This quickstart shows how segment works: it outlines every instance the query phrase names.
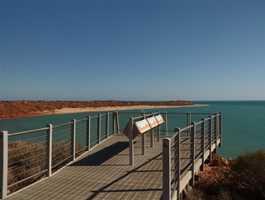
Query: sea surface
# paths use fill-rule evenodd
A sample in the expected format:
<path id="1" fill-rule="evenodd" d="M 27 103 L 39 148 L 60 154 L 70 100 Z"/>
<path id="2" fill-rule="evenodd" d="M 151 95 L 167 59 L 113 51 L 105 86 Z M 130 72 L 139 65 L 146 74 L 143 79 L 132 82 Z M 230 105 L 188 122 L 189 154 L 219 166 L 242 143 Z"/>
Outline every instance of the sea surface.
<path id="1" fill-rule="evenodd" d="M 224 156 L 228 158 L 233 158 L 243 153 L 250 152 L 260 149 L 265 149 L 265 101 L 205 101 L 203 102 L 194 102 L 201 104 L 207 104 L 208 107 L 193 108 L 161 109 L 159 111 L 171 113 L 178 112 L 206 112 L 204 113 L 213 112 L 222 112 L 223 118 L 223 143 L 219 152 Z M 23 118 L 8 120 L 0 120 L 0 130 L 8 130 L 9 132 L 13 132 L 45 127 L 49 123 L 59 124 L 70 121 L 74 118 L 78 119 L 86 117 L 89 114 L 93 115 L 98 113 L 77 113 L 75 114 L 71 114 L 53 115 Z M 176 117 L 170 120 L 170 128 L 184 126 L 185 119 L 182 117 Z M 128 118 L 125 110 L 121 117 L 122 122 L 121 126 L 125 125 Z M 194 117 L 193 121 L 200 119 L 199 117 Z M 145 110 L 146 113 L 154 110 Z M 135 112 L 140 112 L 139 110 Z"/>

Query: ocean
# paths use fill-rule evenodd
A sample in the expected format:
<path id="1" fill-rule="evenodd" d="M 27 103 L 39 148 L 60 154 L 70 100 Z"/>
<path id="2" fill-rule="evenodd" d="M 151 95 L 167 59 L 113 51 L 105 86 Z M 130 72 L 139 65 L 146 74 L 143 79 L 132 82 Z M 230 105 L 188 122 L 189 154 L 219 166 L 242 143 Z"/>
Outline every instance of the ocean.
<path id="1" fill-rule="evenodd" d="M 222 112 L 223 120 L 223 143 L 221 149 L 219 150 L 220 154 L 227 158 L 233 158 L 243 153 L 250 152 L 260 149 L 265 149 L 265 101 L 204 101 L 202 102 L 193 102 L 200 104 L 207 104 L 209 107 L 168 109 L 161 109 L 158 111 L 167 112 L 177 112 L 175 111 L 184 112 Z M 0 120 L 0 130 L 7 130 L 10 132 L 21 131 L 25 130 L 45 127 L 49 123 L 59 124 L 70 121 L 74 118 L 78 119 L 87 116 L 89 113 L 76 113 L 74 114 L 51 115 L 45 116 L 31 117 L 7 120 Z M 174 120 L 170 122 L 171 126 L 178 127 L 184 126 L 184 123 L 178 123 L 184 119 L 175 118 Z M 124 124 L 126 120 L 123 119 Z"/>

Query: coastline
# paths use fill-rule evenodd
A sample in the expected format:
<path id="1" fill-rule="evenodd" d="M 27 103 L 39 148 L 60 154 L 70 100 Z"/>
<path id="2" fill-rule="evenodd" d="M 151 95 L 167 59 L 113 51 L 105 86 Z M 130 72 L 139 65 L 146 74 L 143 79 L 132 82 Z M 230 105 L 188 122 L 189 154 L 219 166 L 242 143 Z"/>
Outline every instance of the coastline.
<path id="1" fill-rule="evenodd" d="M 145 105 L 129 106 L 113 106 L 95 107 L 77 108 L 67 108 L 57 109 L 54 111 L 49 114 L 68 114 L 75 113 L 92 112 L 111 111 L 131 110 L 142 109 L 157 109 L 176 108 L 193 108 L 206 107 L 209 105 L 205 104 L 194 104 L 192 105 L 173 106 L 149 106 Z"/>
<path id="2" fill-rule="evenodd" d="M 6 117 L 0 118 L 0 120 L 6 120 L 20 118 L 25 118 L 42 116 L 53 115 L 71 114 L 78 113 L 94 112 L 115 111 L 131 110 L 144 109 L 156 109 L 177 108 L 193 108 L 208 107 L 208 105 L 206 104 L 194 104 L 190 105 L 168 105 L 170 106 L 162 105 L 136 105 L 116 106 L 106 106 L 92 107 L 94 106 L 88 107 L 84 107 L 76 108 L 66 107 L 59 109 L 52 110 L 47 110 L 35 112 L 25 113 L 21 115 L 13 116 Z"/>

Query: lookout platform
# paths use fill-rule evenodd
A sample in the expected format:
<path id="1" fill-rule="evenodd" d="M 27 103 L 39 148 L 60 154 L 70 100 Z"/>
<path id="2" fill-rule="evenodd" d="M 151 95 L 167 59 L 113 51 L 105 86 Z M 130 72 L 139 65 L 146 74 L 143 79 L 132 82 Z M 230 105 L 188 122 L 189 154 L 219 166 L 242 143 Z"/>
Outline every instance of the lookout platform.
<path id="1" fill-rule="evenodd" d="M 155 200 L 161 198 L 162 190 L 162 177 L 161 142 L 155 142 L 155 145 L 151 148 L 149 147 L 148 138 L 147 138 L 145 155 L 141 155 L 141 150 L 140 143 L 136 139 L 135 148 L 135 164 L 134 168 L 128 165 L 128 139 L 122 135 L 114 135 L 78 160 L 73 164 L 64 168 L 51 177 L 36 183 L 21 191 L 10 196 L 7 200 L 48 200 L 56 200 L 60 199 L 69 200 L 101 200 L 106 199 L 111 200 L 126 199 L 135 200 L 146 199 Z"/>
<path id="2" fill-rule="evenodd" d="M 203 171 L 204 162 L 212 157 L 212 152 L 216 151 L 221 142 L 221 114 L 217 113 L 199 121 L 190 123 L 183 129 L 178 128 L 173 132 L 166 131 L 161 138 L 159 133 L 154 139 L 154 132 L 150 131 L 146 133 L 146 137 L 137 137 L 129 142 L 127 137 L 122 134 L 113 134 L 106 138 L 71 162 L 49 176 L 9 195 L 3 199 L 14 200 L 55 200 L 59 199 L 70 200 L 162 200 L 173 200 L 180 199 L 184 189 L 189 184 L 193 185 L 195 181 L 195 176 L 201 168 Z M 133 154 L 134 161 L 134 165 L 129 165 Z M 76 149 L 74 144 L 72 149 Z"/>

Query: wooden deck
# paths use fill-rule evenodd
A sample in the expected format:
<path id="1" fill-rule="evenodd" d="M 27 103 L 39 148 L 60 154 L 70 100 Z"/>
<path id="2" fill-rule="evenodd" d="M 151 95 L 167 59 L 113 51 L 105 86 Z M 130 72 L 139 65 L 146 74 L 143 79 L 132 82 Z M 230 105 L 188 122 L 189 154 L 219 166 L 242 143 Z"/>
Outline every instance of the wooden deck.
<path id="1" fill-rule="evenodd" d="M 141 138 L 137 137 L 134 148 L 135 152 L 135 167 L 128 166 L 129 160 L 128 155 L 129 151 L 128 144 L 128 139 L 123 135 L 114 135 L 80 158 L 73 164 L 64 168 L 52 176 L 34 184 L 23 190 L 9 196 L 7 200 L 56 200 L 60 199 L 67 200 L 130 200 L 160 200 L 162 195 L 162 139 L 159 143 L 154 139 L 154 146 L 150 148 L 150 138 L 147 134 L 145 145 L 145 155 L 141 155 Z M 190 144 L 186 137 L 181 138 L 181 168 L 184 169 L 190 162 L 189 158 L 191 154 L 189 150 Z M 187 171 L 182 174 L 181 184 L 184 188 L 190 179 L 190 171 Z M 199 157 L 195 164 L 195 171 L 198 172 L 199 168 L 203 161 Z M 198 148 L 194 149 L 198 154 L 200 151 L 200 138 L 194 140 Z M 209 150 L 206 149 L 204 161 L 209 155 Z M 212 152 L 216 148 L 216 144 L 212 144 Z M 206 137 L 205 141 L 207 144 L 208 140 Z"/>
<path id="2" fill-rule="evenodd" d="M 161 153 L 162 143 L 155 141 L 155 146 L 151 149 L 148 140 L 149 137 L 146 137 L 146 151 L 145 156 L 141 155 L 141 149 L 139 139 L 138 137 L 135 147 L 135 167 L 133 168 L 128 165 L 128 139 L 122 135 L 115 135 L 110 138 L 85 155 L 75 163 L 63 169 L 54 175 L 10 196 L 8 200 L 56 200 L 60 199 L 67 200 L 116 200 L 120 199 L 141 200 L 158 200 L 161 198 L 162 190 L 162 168 Z"/>

